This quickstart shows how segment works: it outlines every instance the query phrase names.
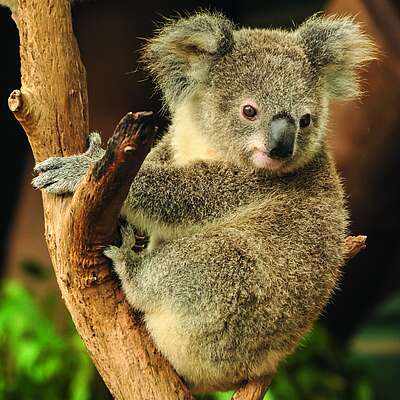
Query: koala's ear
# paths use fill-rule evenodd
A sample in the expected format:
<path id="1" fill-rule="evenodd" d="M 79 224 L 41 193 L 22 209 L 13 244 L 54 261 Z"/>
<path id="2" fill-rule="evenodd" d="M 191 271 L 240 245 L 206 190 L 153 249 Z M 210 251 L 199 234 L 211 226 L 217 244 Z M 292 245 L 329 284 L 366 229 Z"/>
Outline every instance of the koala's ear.
<path id="1" fill-rule="evenodd" d="M 233 24 L 221 14 L 199 13 L 193 16 L 176 20 L 168 23 L 158 31 L 158 34 L 145 45 L 142 60 L 155 79 L 156 83 L 163 94 L 165 102 L 172 108 L 176 103 L 194 90 L 197 85 L 207 81 L 209 69 L 212 63 L 229 52 L 233 45 Z"/>
<path id="2" fill-rule="evenodd" d="M 312 66 L 322 79 L 328 93 L 331 98 L 348 98 L 357 97 L 360 93 L 360 89 L 356 71 L 358 67 L 375 58 L 376 48 L 370 38 L 362 31 L 361 26 L 350 17 L 330 17 L 326 18 L 316 17 L 312 17 L 303 24 L 299 28 L 296 32 L 301 43 Z"/>

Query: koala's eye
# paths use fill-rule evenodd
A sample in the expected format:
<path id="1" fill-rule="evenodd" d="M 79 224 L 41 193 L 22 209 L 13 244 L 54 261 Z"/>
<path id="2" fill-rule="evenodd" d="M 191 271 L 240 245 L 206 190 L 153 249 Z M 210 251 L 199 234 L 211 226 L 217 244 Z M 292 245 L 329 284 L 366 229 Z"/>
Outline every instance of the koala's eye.
<path id="1" fill-rule="evenodd" d="M 257 115 L 257 111 L 253 106 L 249 105 L 244 105 L 242 109 L 243 116 L 248 119 L 250 120 L 254 120 Z"/>
<path id="2" fill-rule="evenodd" d="M 300 128 L 305 128 L 309 126 L 311 122 L 311 115 L 308 113 L 302 116 L 299 121 Z"/>

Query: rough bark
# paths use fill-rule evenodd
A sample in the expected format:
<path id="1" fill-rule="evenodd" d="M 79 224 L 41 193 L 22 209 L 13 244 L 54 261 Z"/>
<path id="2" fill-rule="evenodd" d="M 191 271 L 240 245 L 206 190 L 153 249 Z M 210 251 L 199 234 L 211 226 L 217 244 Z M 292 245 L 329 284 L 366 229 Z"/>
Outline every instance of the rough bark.
<path id="1" fill-rule="evenodd" d="M 103 158 L 89 172 L 72 198 L 43 193 L 47 243 L 62 296 L 78 330 L 95 364 L 114 397 L 121 400 L 191 399 L 190 393 L 170 366 L 156 350 L 151 340 L 143 329 L 137 316 L 132 313 L 103 254 L 104 247 L 115 240 L 119 210 L 133 179 L 150 148 L 153 133 L 152 116 L 147 113 L 129 114 L 120 122 Z M 13 15 L 20 31 L 22 88 L 13 92 L 9 99 L 9 105 L 26 132 L 36 161 L 40 161 L 51 156 L 71 155 L 83 152 L 86 147 L 86 134 L 88 130 L 88 103 L 85 71 L 80 59 L 79 51 L 72 30 L 69 0 L 21 0 Z M 247 383 L 234 394 L 234 400 L 261 399 L 268 388 L 271 378 L 265 380 Z M 364 244 L 350 239 L 352 246 L 351 256 Z"/>
<path id="2" fill-rule="evenodd" d="M 272 382 L 273 376 L 268 376 L 263 379 L 259 379 L 245 384 L 238 389 L 233 395 L 232 400 L 262 400 L 264 397 L 268 389 Z"/>

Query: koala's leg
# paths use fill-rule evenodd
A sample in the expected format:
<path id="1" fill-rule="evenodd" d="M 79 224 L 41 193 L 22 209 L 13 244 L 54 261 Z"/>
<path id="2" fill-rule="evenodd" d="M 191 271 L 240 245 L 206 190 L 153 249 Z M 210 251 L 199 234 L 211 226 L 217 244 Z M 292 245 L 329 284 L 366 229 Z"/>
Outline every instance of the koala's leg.
<path id="1" fill-rule="evenodd" d="M 132 306 L 145 312 L 146 325 L 157 346 L 192 388 L 204 388 L 211 384 L 212 388 L 228 388 L 234 383 L 239 383 L 250 376 L 256 365 L 263 363 L 265 367 L 256 374 L 270 373 L 276 366 L 275 362 L 260 361 L 260 357 L 266 359 L 267 355 L 260 351 L 262 336 L 259 320 L 257 294 L 261 292 L 256 276 L 257 262 L 252 255 L 254 251 L 249 234 L 234 227 L 225 227 L 205 230 L 196 234 L 164 243 L 152 252 L 141 256 L 132 253 L 124 243 L 119 250 L 113 248 L 105 253 L 112 258 L 128 300 Z"/>
<path id="2" fill-rule="evenodd" d="M 142 256 L 137 253 L 133 250 L 136 241 L 135 236 L 135 230 L 132 225 L 128 225 L 122 228 L 121 229 L 122 242 L 120 247 L 112 246 L 107 247 L 104 253 L 106 256 L 112 260 L 114 270 L 117 274 L 121 282 L 123 290 L 129 302 L 140 310 L 139 303 L 136 299 L 136 295 L 138 284 L 137 275 L 138 267 L 141 262 Z"/>

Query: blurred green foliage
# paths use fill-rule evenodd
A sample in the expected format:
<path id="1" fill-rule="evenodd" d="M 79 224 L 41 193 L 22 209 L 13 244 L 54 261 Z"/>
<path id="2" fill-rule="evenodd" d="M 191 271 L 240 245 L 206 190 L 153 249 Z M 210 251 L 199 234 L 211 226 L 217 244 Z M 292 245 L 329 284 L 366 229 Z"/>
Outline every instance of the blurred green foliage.
<path id="1" fill-rule="evenodd" d="M 1 285 L 0 300 L 0 400 L 29 400 L 33 399 L 50 400 L 95 400 L 112 399 L 99 377 L 79 337 L 74 329 L 71 321 L 63 333 L 57 328 L 55 323 L 57 308 L 49 295 L 40 305 L 33 299 L 31 294 L 19 284 L 10 281 Z"/>
<path id="2" fill-rule="evenodd" d="M 21 285 L 11 281 L 2 283 L 0 291 L 0 400 L 29 400 L 33 399 L 54 400 L 95 400 L 112 399 L 97 373 L 71 321 L 62 329 L 55 321 L 62 322 L 66 317 L 59 315 L 60 311 L 59 302 L 56 295 L 45 295 L 40 302 Z M 282 364 L 265 399 L 274 400 L 374 400 L 374 396 L 360 364 L 356 362 L 349 351 L 337 347 L 325 329 L 320 324 L 308 336 L 298 351 Z M 231 392 L 195 396 L 202 400 L 226 400 L 231 398 Z M 34 270 L 34 276 L 44 278 L 39 266 L 25 266 L 24 270 Z"/>

